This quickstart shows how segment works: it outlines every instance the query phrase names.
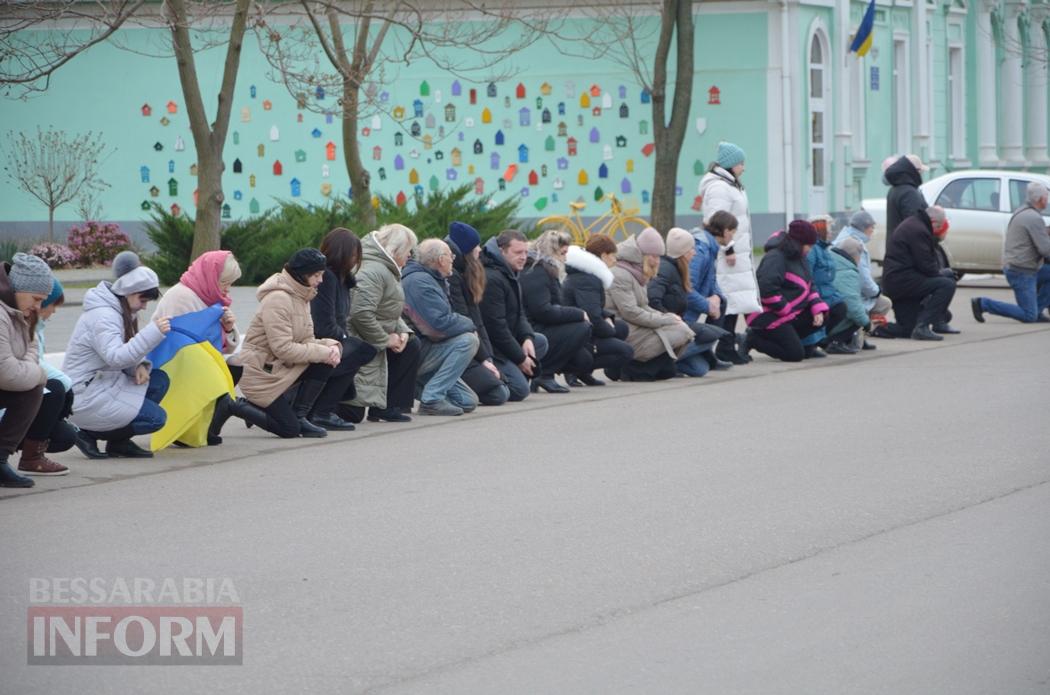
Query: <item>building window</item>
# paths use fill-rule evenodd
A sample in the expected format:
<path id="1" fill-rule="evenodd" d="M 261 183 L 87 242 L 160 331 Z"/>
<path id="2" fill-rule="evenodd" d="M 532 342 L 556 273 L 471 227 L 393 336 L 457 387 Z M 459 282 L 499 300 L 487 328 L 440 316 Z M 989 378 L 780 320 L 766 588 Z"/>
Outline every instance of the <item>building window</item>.
<path id="1" fill-rule="evenodd" d="M 814 33 L 809 46 L 809 69 L 810 87 L 809 92 L 810 138 L 812 173 L 811 185 L 815 188 L 824 188 L 826 181 L 826 172 L 827 166 L 825 149 L 827 140 L 825 115 L 826 93 L 825 77 L 826 73 L 826 52 L 822 35 L 819 31 Z"/>
<path id="2" fill-rule="evenodd" d="M 951 158 L 959 160 L 966 159 L 965 147 L 966 139 L 966 121 L 965 96 L 964 92 L 965 82 L 963 51 L 961 46 L 951 46 L 948 51 L 948 86 L 950 154 Z"/>
<path id="3" fill-rule="evenodd" d="M 893 63 L 894 138 L 897 152 L 906 153 L 911 150 L 911 131 L 910 126 L 911 100 L 909 74 L 908 48 L 906 40 L 894 38 Z"/>

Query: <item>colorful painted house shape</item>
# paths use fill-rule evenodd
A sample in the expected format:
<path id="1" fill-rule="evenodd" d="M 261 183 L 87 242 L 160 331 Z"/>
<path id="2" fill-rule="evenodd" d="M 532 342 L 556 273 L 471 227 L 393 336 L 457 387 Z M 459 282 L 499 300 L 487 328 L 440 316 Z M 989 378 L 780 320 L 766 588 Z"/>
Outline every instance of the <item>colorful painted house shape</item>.
<path id="1" fill-rule="evenodd" d="M 578 185 L 587 185 L 589 181 L 589 178 L 585 170 L 581 169 L 578 174 Z"/>
<path id="2" fill-rule="evenodd" d="M 418 137 L 421 135 L 422 129 L 418 121 L 413 121 L 410 127 L 410 135 L 414 137 Z"/>
<path id="3" fill-rule="evenodd" d="M 567 150 L 569 155 L 573 156 L 577 155 L 577 140 L 573 137 L 569 137 L 567 141 Z"/>
<path id="4" fill-rule="evenodd" d="M 477 89 L 471 88 L 468 95 L 469 104 L 474 105 L 477 103 Z"/>
<path id="5" fill-rule="evenodd" d="M 518 148 L 518 161 L 522 163 L 528 162 L 529 152 L 528 148 L 525 144 L 521 144 Z"/>
<path id="6" fill-rule="evenodd" d="M 546 81 L 541 84 L 540 89 L 540 93 L 545 96 L 551 95 L 552 91 L 552 85 Z"/>
<path id="7" fill-rule="evenodd" d="M 500 156 L 498 152 L 491 152 L 490 155 L 490 168 L 497 170 L 500 168 Z"/>
<path id="8" fill-rule="evenodd" d="M 166 106 L 168 113 L 173 114 L 177 113 L 178 109 L 178 104 L 174 101 L 169 101 Z"/>
<path id="9" fill-rule="evenodd" d="M 265 157 L 265 145 L 260 143 L 257 147 L 257 154 L 259 158 Z"/>
<path id="10" fill-rule="evenodd" d="M 279 131 L 277 125 L 272 125 L 269 132 L 269 137 L 271 141 L 279 141 Z"/>
<path id="11" fill-rule="evenodd" d="M 474 154 L 483 154 L 483 145 L 481 139 L 475 139 L 473 146 L 473 150 Z"/>
<path id="12" fill-rule="evenodd" d="M 545 151 L 554 151 L 556 146 L 556 142 L 553 136 L 548 135 L 545 141 Z"/>
<path id="13" fill-rule="evenodd" d="M 651 103 L 651 92 L 647 88 L 643 88 L 641 95 L 641 104 L 647 104 Z"/>
<path id="14" fill-rule="evenodd" d="M 601 104 L 602 108 L 607 109 L 612 108 L 613 104 L 612 97 L 610 93 L 605 93 L 602 98 L 602 102 Z"/>
<path id="15" fill-rule="evenodd" d="M 141 107 L 142 116 L 147 117 L 151 116 L 152 112 L 152 107 L 148 103 L 144 103 Z"/>
<path id="16" fill-rule="evenodd" d="M 142 183 L 146 183 L 150 182 L 150 171 L 148 166 L 142 165 L 144 166 L 140 166 L 140 178 Z"/>
<path id="17" fill-rule="evenodd" d="M 629 108 L 625 101 L 620 105 L 619 110 L 619 116 L 621 119 L 625 119 L 629 118 Z"/>
<path id="18" fill-rule="evenodd" d="M 233 192 L 233 197 L 235 201 L 239 201 L 243 199 L 243 195 L 242 191 L 238 189 Z"/>
<path id="19" fill-rule="evenodd" d="M 251 174 L 249 177 L 249 187 L 251 188 L 255 188 L 256 186 L 256 178 L 255 174 Z"/>
<path id="20" fill-rule="evenodd" d="M 237 173 L 238 174 L 243 172 L 243 166 L 242 161 L 238 158 L 236 158 L 233 163 L 232 166 L 233 173 Z"/>
<path id="21" fill-rule="evenodd" d="M 294 154 L 295 160 L 298 164 L 306 161 L 307 155 L 306 151 L 302 149 L 297 149 Z"/>
<path id="22" fill-rule="evenodd" d="M 503 145 L 505 141 L 505 137 L 502 130 L 497 130 L 495 137 L 495 146 L 499 146 Z"/>
<path id="23" fill-rule="evenodd" d="M 197 176 L 198 174 L 198 166 L 196 163 L 192 163 L 190 167 L 189 172 L 191 176 Z"/>
<path id="24" fill-rule="evenodd" d="M 330 175 L 330 168 L 328 164 L 322 164 L 321 170 L 321 174 L 323 178 L 328 178 Z"/>
<path id="25" fill-rule="evenodd" d="M 382 130 L 382 118 L 377 114 L 372 117 L 371 122 L 371 130 L 378 131 Z"/>
<path id="26" fill-rule="evenodd" d="M 566 113 L 566 107 L 565 102 L 559 102 L 557 108 L 559 116 L 564 116 Z"/>
<path id="27" fill-rule="evenodd" d="M 487 86 L 487 96 L 490 98 L 495 98 L 497 95 L 497 87 L 494 82 L 490 82 Z"/>
<path id="28" fill-rule="evenodd" d="M 155 198 L 159 196 L 160 192 L 160 190 L 157 186 L 153 185 L 149 190 L 149 192 L 150 196 Z"/>
<path id="29" fill-rule="evenodd" d="M 608 178 L 608 172 L 609 174 L 608 168 L 606 164 L 602 163 L 598 170 L 598 175 L 599 179 L 604 179 Z"/>
<path id="30" fill-rule="evenodd" d="M 399 131 L 394 134 L 394 140 L 395 146 L 403 146 L 403 133 Z"/>
<path id="31" fill-rule="evenodd" d="M 620 135 L 615 138 L 616 147 L 623 148 L 627 146 L 627 140 L 625 136 Z"/>
<path id="32" fill-rule="evenodd" d="M 260 205 L 258 199 L 252 198 L 249 203 L 249 212 L 252 214 L 258 214 L 260 211 Z"/>
<path id="33" fill-rule="evenodd" d="M 444 107 L 445 122 L 454 122 L 456 119 L 455 107 L 451 102 Z"/>
<path id="34" fill-rule="evenodd" d="M 336 158 L 336 146 L 334 142 L 330 141 L 327 142 L 325 147 L 326 151 L 326 159 L 333 162 Z"/>
<path id="35" fill-rule="evenodd" d="M 271 110 L 272 108 L 272 101 L 268 99 L 267 99 L 262 102 L 263 109 L 267 111 Z"/>
<path id="36" fill-rule="evenodd" d="M 559 157 L 556 161 L 556 165 L 558 170 L 567 170 L 569 165 L 569 160 L 564 157 Z"/>
<path id="37" fill-rule="evenodd" d="M 481 120 L 483 124 L 488 124 L 492 122 L 492 115 L 490 109 L 487 107 L 485 107 L 482 112 L 481 116 Z"/>
<path id="38" fill-rule="evenodd" d="M 592 108 L 592 116 L 596 117 L 600 117 L 602 113 L 602 109 L 600 106 L 596 106 Z"/>
<path id="39" fill-rule="evenodd" d="M 558 123 L 557 129 L 557 133 L 559 137 L 567 137 L 567 124 L 563 121 Z"/>
<path id="40" fill-rule="evenodd" d="M 374 161 L 378 161 L 382 159 L 382 149 L 378 144 L 372 148 L 372 158 Z"/>
<path id="41" fill-rule="evenodd" d="M 322 136 L 322 131 L 319 129 L 315 127 L 310 133 L 313 138 L 318 139 Z"/>
<path id="42" fill-rule="evenodd" d="M 477 177 L 474 181 L 474 190 L 476 195 L 484 195 L 484 181 L 481 177 Z"/>
<path id="43" fill-rule="evenodd" d="M 529 126 L 531 121 L 531 114 L 530 110 L 526 107 L 522 107 L 519 111 L 519 124 L 522 126 Z"/>
<path id="44" fill-rule="evenodd" d="M 539 184 L 539 176 L 535 170 L 531 170 L 528 176 L 528 181 L 529 185 L 534 186 Z"/>
<path id="45" fill-rule="evenodd" d="M 174 160 L 169 160 L 168 163 L 168 173 L 174 173 L 175 169 L 175 164 Z"/>
<path id="46" fill-rule="evenodd" d="M 522 99 L 526 98 L 526 89 L 524 84 L 519 82 L 516 87 L 515 94 L 518 99 Z"/>
<path id="47" fill-rule="evenodd" d="M 283 166 L 280 160 L 275 160 L 273 164 L 272 170 L 274 176 L 279 176 L 283 174 Z"/>
<path id="48" fill-rule="evenodd" d="M 460 83 L 458 80 L 454 80 L 451 86 L 451 90 L 450 91 L 452 96 L 460 96 L 462 92 L 462 88 Z"/>
<path id="49" fill-rule="evenodd" d="M 395 170 L 400 171 L 404 169 L 404 158 L 399 154 L 394 157 L 394 166 Z"/>
<path id="50" fill-rule="evenodd" d="M 241 121 L 246 123 L 251 121 L 251 110 L 247 107 L 243 107 L 241 110 Z"/>
<path id="51" fill-rule="evenodd" d="M 607 144 L 603 146 L 603 159 L 608 161 L 613 159 L 613 153 L 612 146 Z"/>
<path id="52" fill-rule="evenodd" d="M 423 142 L 424 150 L 428 150 L 432 148 L 433 140 L 432 136 L 429 133 L 423 136 Z"/>
<path id="53" fill-rule="evenodd" d="M 221 209 L 221 217 L 224 219 L 231 219 L 231 207 L 228 203 L 224 203 Z"/>
<path id="54" fill-rule="evenodd" d="M 178 181 L 174 178 L 170 178 L 167 183 L 168 183 L 169 196 L 178 196 Z"/>
<path id="55" fill-rule="evenodd" d="M 436 120 L 433 113 L 428 113 L 425 118 L 425 126 L 427 129 L 431 129 L 435 128 L 436 124 Z"/>
<path id="56" fill-rule="evenodd" d="M 446 179 L 450 181 L 456 181 L 458 178 L 458 173 L 457 169 L 451 167 L 446 169 Z"/>
<path id="57" fill-rule="evenodd" d="M 590 108 L 590 98 L 588 92 L 582 92 L 580 95 L 579 104 L 580 108 L 585 109 Z"/>
<path id="58" fill-rule="evenodd" d="M 419 175 L 417 170 L 414 168 L 409 171 L 408 180 L 410 184 L 417 184 L 419 181 Z"/>
<path id="59" fill-rule="evenodd" d="M 430 96 L 430 84 L 425 80 L 421 82 L 419 92 L 421 96 Z"/>
<path id="60" fill-rule="evenodd" d="M 453 148 L 451 151 L 451 162 L 453 166 L 457 167 L 461 165 L 462 161 L 462 154 L 460 148 Z"/>
<path id="61" fill-rule="evenodd" d="M 393 118 L 399 121 L 404 119 L 405 115 L 405 110 L 403 106 L 395 106 L 392 112 Z"/>

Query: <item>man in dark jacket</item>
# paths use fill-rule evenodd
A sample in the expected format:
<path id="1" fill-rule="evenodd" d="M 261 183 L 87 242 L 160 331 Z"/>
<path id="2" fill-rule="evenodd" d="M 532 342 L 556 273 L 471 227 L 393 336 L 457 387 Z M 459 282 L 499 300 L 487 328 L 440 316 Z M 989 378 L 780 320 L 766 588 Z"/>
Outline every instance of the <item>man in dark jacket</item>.
<path id="1" fill-rule="evenodd" d="M 407 263 L 402 273 L 402 283 L 405 295 L 404 316 L 421 340 L 421 354 L 417 380 L 417 389 L 420 393 L 420 414 L 454 416 L 473 411 L 477 406 L 477 397 L 461 379 L 462 375 L 478 348 L 479 343 L 472 321 L 454 311 L 451 305 L 447 280 L 452 272 L 453 254 L 445 241 L 429 239 L 422 242 L 415 251 L 416 258 Z"/>
<path id="2" fill-rule="evenodd" d="M 884 262 L 883 287 L 885 294 L 892 299 L 897 322 L 917 340 L 942 340 L 940 333 L 959 333 L 947 323 L 947 311 L 955 292 L 955 278 L 950 268 L 940 269 L 936 246 L 947 233 L 948 224 L 943 207 L 933 206 L 925 210 L 920 210 L 899 225 L 887 247 Z"/>
<path id="3" fill-rule="evenodd" d="M 474 391 L 482 405 L 501 405 L 509 399 L 510 392 L 493 360 L 493 348 L 478 304 L 481 300 L 481 291 L 478 283 L 474 281 L 475 275 L 484 280 L 484 270 L 479 259 L 481 238 L 477 230 L 465 223 L 455 221 L 450 224 L 449 233 L 445 240 L 454 254 L 452 275 L 448 278 L 452 307 L 458 313 L 471 319 L 479 339 L 479 347 L 472 360 L 464 372 L 462 379 Z"/>
<path id="4" fill-rule="evenodd" d="M 891 188 L 887 195 L 886 210 L 886 236 L 888 245 L 898 226 L 906 219 L 928 206 L 918 187 L 922 184 L 922 173 L 926 168 L 916 155 L 906 155 L 899 158 L 885 170 L 884 178 Z"/>
<path id="5" fill-rule="evenodd" d="M 506 230 L 486 243 L 482 252 L 482 260 L 486 274 L 486 286 L 481 306 L 482 317 L 493 346 L 494 360 L 510 390 L 512 401 L 524 400 L 530 392 L 529 378 L 538 374 L 539 361 L 547 352 L 548 344 L 545 336 L 534 331 L 526 317 L 518 276 L 527 259 L 528 249 L 526 237 L 516 230 Z"/>

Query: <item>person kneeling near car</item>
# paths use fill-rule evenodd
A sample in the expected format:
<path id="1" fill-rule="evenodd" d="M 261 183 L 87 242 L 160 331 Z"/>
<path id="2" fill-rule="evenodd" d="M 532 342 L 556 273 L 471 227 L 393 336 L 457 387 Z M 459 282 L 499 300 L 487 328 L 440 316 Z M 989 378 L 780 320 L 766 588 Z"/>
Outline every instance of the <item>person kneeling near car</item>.
<path id="1" fill-rule="evenodd" d="M 892 301 L 897 323 L 910 333 L 913 340 L 943 341 L 941 334 L 960 333 L 948 324 L 948 308 L 955 293 L 956 284 L 953 272 L 950 268 L 941 268 L 938 258 L 937 246 L 946 236 L 949 226 L 944 209 L 939 206 L 932 206 L 905 219 L 894 232 L 886 250 L 884 262 L 883 289 Z"/>
<path id="2" fill-rule="evenodd" d="M 408 261 L 402 273 L 402 283 L 405 295 L 404 316 L 421 341 L 420 362 L 416 383 L 421 415 L 456 416 L 471 412 L 477 408 L 478 398 L 462 379 L 480 344 L 472 320 L 452 310 L 447 278 L 452 274 L 453 254 L 447 243 L 437 239 L 427 239 L 417 247 L 414 258 Z"/>
<path id="3" fill-rule="evenodd" d="M 258 289 L 259 307 L 250 324 L 241 351 L 233 358 L 241 363 L 244 372 L 238 386 L 244 395 L 230 406 L 232 414 L 282 438 L 327 437 L 327 430 L 307 418 L 318 399 L 341 397 L 348 385 L 344 378 L 331 378 L 343 359 L 343 348 L 336 339 L 315 339 L 310 305 L 324 276 L 326 258 L 318 249 L 306 248 L 294 253 L 281 272 L 270 276 Z"/>

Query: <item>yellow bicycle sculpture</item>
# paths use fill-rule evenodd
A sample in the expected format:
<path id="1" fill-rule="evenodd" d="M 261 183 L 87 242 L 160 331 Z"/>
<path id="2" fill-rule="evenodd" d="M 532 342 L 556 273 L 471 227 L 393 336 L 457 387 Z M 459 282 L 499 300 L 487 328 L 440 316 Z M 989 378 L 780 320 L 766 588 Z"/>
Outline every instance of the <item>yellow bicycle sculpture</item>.
<path id="1" fill-rule="evenodd" d="M 555 227 L 562 228 L 572 235 L 574 243 L 582 246 L 592 234 L 606 234 L 618 241 L 624 240 L 650 226 L 647 221 L 637 216 L 639 209 L 626 209 L 613 193 L 609 193 L 601 200 L 610 202 L 610 209 L 585 226 L 580 212 L 587 206 L 582 202 L 570 202 L 571 211 L 569 215 L 553 215 L 541 219 L 538 224 L 540 230 Z"/>

